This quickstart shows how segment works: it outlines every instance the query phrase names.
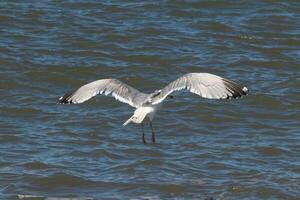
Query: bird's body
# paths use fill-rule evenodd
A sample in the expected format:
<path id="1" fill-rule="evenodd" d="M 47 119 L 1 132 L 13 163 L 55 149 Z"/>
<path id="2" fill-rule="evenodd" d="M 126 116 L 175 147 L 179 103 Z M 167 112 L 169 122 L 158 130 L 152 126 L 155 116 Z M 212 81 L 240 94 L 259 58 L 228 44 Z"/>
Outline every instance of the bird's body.
<path id="1" fill-rule="evenodd" d="M 152 121 L 153 121 L 155 115 L 157 111 L 162 105 L 162 103 L 156 105 L 152 105 L 142 106 L 136 109 L 133 116 L 126 121 L 123 125 L 124 126 L 125 126 L 131 122 L 137 123 L 138 124 L 142 123 L 145 119 L 147 116 L 151 122 Z"/>
<path id="2" fill-rule="evenodd" d="M 128 104 L 136 108 L 134 114 L 122 125 L 125 126 L 131 122 L 143 125 L 142 126 L 143 136 L 143 142 L 145 143 L 143 123 L 147 117 L 150 122 L 150 126 L 152 130 L 152 142 L 155 143 L 155 137 L 152 125 L 152 122 L 157 111 L 162 105 L 164 100 L 168 97 L 172 97 L 170 94 L 175 91 L 181 90 L 185 89 L 202 97 L 212 99 L 225 99 L 238 98 L 248 94 L 248 89 L 234 82 L 212 74 L 206 73 L 190 73 L 182 76 L 170 83 L 161 90 L 157 90 L 150 94 L 143 93 L 132 87 L 115 79 L 101 79 L 84 85 L 72 93 L 68 93 L 59 99 L 59 103 L 64 104 L 72 104 L 81 103 L 99 94 L 111 95 L 120 101 Z"/>

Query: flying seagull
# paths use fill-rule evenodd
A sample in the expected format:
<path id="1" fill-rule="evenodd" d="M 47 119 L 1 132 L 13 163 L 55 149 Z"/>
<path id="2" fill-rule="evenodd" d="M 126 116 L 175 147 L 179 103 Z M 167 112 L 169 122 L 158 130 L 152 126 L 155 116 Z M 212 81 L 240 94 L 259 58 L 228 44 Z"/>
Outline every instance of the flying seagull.
<path id="1" fill-rule="evenodd" d="M 110 95 L 120 101 L 128 104 L 136 109 L 134 113 L 123 125 L 124 126 L 132 122 L 137 124 L 141 124 L 142 132 L 142 139 L 143 143 L 146 143 L 144 132 L 144 127 L 143 123 L 147 116 L 150 121 L 150 125 L 152 132 L 152 143 L 155 143 L 155 135 L 152 124 L 156 112 L 161 106 L 163 102 L 166 98 L 172 98 L 171 92 L 182 90 L 185 89 L 202 97 L 210 99 L 233 99 L 241 97 L 248 94 L 248 90 L 246 87 L 229 80 L 213 74 L 207 73 L 189 73 L 180 77 L 163 88 L 159 90 L 157 90 L 150 94 L 144 93 L 116 79 L 105 79 L 97 80 L 82 86 L 74 92 L 68 93 L 59 98 L 59 104 L 75 104 L 82 103 L 99 94 Z"/>

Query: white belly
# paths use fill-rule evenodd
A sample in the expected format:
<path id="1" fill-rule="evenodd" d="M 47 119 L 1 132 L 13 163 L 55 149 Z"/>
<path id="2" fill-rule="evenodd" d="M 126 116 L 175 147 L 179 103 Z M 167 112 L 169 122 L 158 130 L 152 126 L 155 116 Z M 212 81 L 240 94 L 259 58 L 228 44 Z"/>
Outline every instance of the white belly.
<path id="1" fill-rule="evenodd" d="M 143 121 L 145 117 L 149 117 L 150 120 L 152 120 L 154 116 L 156 111 L 155 107 L 149 106 L 145 107 L 141 107 L 136 110 L 135 110 L 134 114 L 135 116 L 139 116 L 140 120 L 142 120 Z"/>
<path id="2" fill-rule="evenodd" d="M 134 115 L 123 124 L 124 126 L 131 122 L 137 123 L 138 124 L 142 123 L 145 119 L 147 117 L 152 121 L 156 112 L 161 106 L 161 104 L 157 104 L 159 105 L 151 106 L 140 107 L 135 110 Z"/>
<path id="3" fill-rule="evenodd" d="M 155 105 L 150 107 L 146 107 L 149 108 L 149 113 L 146 115 L 149 117 L 150 121 L 152 121 L 156 113 L 161 106 L 163 104 L 157 104 Z"/>

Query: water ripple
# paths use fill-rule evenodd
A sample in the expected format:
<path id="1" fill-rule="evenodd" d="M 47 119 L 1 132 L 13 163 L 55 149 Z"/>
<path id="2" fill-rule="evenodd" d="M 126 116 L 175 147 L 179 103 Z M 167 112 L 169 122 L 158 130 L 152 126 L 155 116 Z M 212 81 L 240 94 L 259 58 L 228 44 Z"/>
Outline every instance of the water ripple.
<path id="1" fill-rule="evenodd" d="M 300 174 L 299 129 L 300 76 L 299 65 L 300 57 L 299 44 L 299 3 L 295 1 L 183 1 L 141 2 L 93 1 L 78 2 L 72 0 L 54 3 L 42 1 L 33 3 L 8 1 L 0 2 L 0 63 L 1 67 L 0 80 L 1 104 L 0 113 L 0 199 L 15 199 L 18 194 L 28 194 L 53 197 L 90 197 L 99 199 L 298 199 Z M 65 106 L 56 104 L 58 98 L 66 92 L 93 80 L 112 77 L 117 78 L 147 93 L 162 87 L 179 76 L 189 72 L 211 72 L 245 84 L 250 90 L 250 96 L 237 101 L 209 101 L 188 93 L 180 94 L 175 92 L 173 101 L 168 101 L 154 121 L 158 144 L 141 144 L 141 128 L 133 125 L 122 127 L 122 123 L 130 116 L 133 109 L 107 97 L 93 99 L 85 104 Z M 150 141 L 151 129 L 146 125 L 146 137 Z"/>

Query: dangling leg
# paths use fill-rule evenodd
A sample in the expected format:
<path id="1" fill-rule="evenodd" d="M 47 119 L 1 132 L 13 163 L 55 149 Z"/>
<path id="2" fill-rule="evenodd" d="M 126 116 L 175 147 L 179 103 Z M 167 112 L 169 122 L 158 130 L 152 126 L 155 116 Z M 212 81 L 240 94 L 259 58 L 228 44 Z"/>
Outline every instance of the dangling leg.
<path id="1" fill-rule="evenodd" d="M 142 131 L 142 140 L 145 145 L 146 142 L 144 132 L 144 126 L 142 121 L 141 125 Z"/>
<path id="2" fill-rule="evenodd" d="M 153 129 L 152 122 L 150 120 L 150 125 L 152 132 L 152 142 L 154 145 L 155 141 L 155 134 Z"/>

